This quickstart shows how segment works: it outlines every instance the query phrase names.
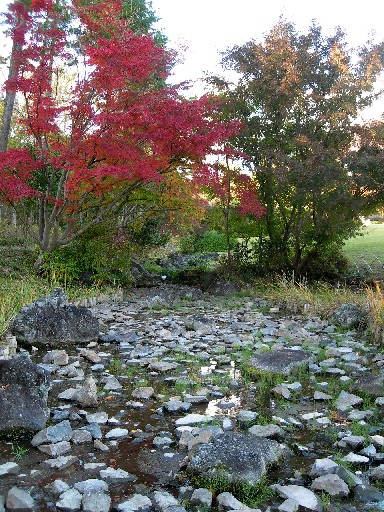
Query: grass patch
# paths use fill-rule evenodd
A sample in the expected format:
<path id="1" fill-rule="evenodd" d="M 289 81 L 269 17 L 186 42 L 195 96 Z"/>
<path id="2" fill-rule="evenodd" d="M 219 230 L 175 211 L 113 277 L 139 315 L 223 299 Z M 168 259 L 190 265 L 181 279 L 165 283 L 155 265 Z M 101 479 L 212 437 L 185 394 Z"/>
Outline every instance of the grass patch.
<path id="1" fill-rule="evenodd" d="M 252 508 L 274 497 L 275 491 L 270 488 L 269 483 L 266 477 L 264 475 L 256 485 L 238 481 L 231 481 L 225 471 L 218 470 L 211 473 L 207 473 L 203 475 L 190 475 L 191 483 L 197 488 L 204 488 L 208 489 L 216 495 L 226 492 L 232 493 L 238 500 Z"/>
<path id="2" fill-rule="evenodd" d="M 0 277 L 0 336 L 4 334 L 8 327 L 11 319 L 19 312 L 22 307 L 38 298 L 43 297 L 51 293 L 56 286 L 56 283 L 49 282 L 36 275 L 30 275 L 24 278 Z M 96 286 L 86 287 L 72 285 L 65 288 L 65 292 L 69 301 L 73 301 L 104 294 L 112 293 L 117 291 L 110 288 L 101 288 Z"/>
<path id="3" fill-rule="evenodd" d="M 343 248 L 343 252 L 351 264 L 353 269 L 362 277 L 367 277 L 371 276 L 377 278 L 384 278 L 384 272 L 383 266 L 384 262 L 384 224 L 374 224 L 363 227 L 359 236 L 347 240 Z"/>

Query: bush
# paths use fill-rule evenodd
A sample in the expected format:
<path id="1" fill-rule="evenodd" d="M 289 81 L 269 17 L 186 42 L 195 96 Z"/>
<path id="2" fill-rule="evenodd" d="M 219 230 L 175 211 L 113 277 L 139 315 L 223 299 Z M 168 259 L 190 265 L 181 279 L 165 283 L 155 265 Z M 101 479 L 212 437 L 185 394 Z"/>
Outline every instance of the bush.
<path id="1" fill-rule="evenodd" d="M 42 268 L 43 274 L 53 281 L 59 284 L 65 284 L 78 281 L 87 284 L 116 284 L 125 285 L 130 282 L 130 263 L 129 250 L 127 244 L 119 240 L 116 236 L 111 234 L 106 226 L 99 226 L 88 231 L 69 245 L 45 255 Z"/>
<path id="2" fill-rule="evenodd" d="M 209 230 L 200 236 L 196 235 L 192 235 L 188 237 L 181 239 L 180 245 L 180 249 L 181 253 L 186 254 L 202 253 L 211 252 L 223 252 L 227 251 L 227 242 L 226 237 L 224 233 L 220 233 L 214 230 Z M 237 239 L 232 239 L 231 244 L 235 243 Z"/>

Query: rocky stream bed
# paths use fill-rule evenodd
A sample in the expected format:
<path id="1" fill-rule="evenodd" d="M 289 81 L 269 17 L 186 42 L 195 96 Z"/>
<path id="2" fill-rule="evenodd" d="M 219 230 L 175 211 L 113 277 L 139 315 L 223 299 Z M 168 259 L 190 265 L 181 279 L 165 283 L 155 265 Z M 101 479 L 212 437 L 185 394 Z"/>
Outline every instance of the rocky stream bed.
<path id="1" fill-rule="evenodd" d="M 344 329 L 334 323 L 309 315 L 291 315 L 260 298 L 236 296 L 214 297 L 194 288 L 166 286 L 127 293 L 120 301 L 106 301 L 91 308 L 91 313 L 100 320 L 100 339 L 85 346 L 67 345 L 52 350 L 39 348 L 30 352 L 30 358 L 50 373 L 52 381 L 48 399 L 50 417 L 46 428 L 33 435 L 0 439 L 0 511 L 50 511 L 121 512 L 140 511 L 181 512 L 185 510 L 250 510 L 292 512 L 301 510 L 345 512 L 384 510 L 384 354 L 359 331 Z"/>

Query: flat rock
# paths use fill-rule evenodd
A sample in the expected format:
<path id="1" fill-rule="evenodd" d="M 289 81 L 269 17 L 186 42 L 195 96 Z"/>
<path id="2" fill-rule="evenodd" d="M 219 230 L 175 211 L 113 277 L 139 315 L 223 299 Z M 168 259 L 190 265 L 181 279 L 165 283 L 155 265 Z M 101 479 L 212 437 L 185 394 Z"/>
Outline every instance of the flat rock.
<path id="1" fill-rule="evenodd" d="M 73 433 L 70 422 L 67 419 L 55 425 L 51 426 L 44 429 L 39 432 L 32 438 L 31 442 L 32 446 L 38 446 L 42 444 L 51 443 L 58 443 L 64 441 L 70 441 L 72 437 Z"/>
<path id="2" fill-rule="evenodd" d="M 311 486 L 311 490 L 323 491 L 327 492 L 330 496 L 339 498 L 349 496 L 349 488 L 345 481 L 341 479 L 338 475 L 334 474 L 328 474 L 317 477 L 312 483 Z"/>
<path id="3" fill-rule="evenodd" d="M 11 323 L 10 328 L 12 333 L 16 338 L 19 344 L 29 347 L 33 346 L 40 347 L 61 347 L 67 343 L 76 344 L 88 343 L 98 339 L 99 331 L 99 320 L 86 308 L 67 304 L 67 298 L 64 292 L 60 288 L 56 288 L 51 294 L 28 305 L 22 308 Z"/>
<path id="4" fill-rule="evenodd" d="M 82 496 L 76 489 L 68 489 L 60 495 L 58 500 L 56 503 L 56 508 L 61 511 L 66 512 L 76 512 L 81 510 L 81 506 Z"/>
<path id="5" fill-rule="evenodd" d="M 140 494 L 136 494 L 127 500 L 121 503 L 116 507 L 119 512 L 150 512 L 152 509 L 152 503 L 150 499 L 146 496 Z"/>
<path id="6" fill-rule="evenodd" d="M 121 469 L 109 467 L 100 471 L 100 478 L 104 480 L 109 483 L 120 483 L 133 482 L 137 480 L 136 476 Z"/>
<path id="7" fill-rule="evenodd" d="M 299 368 L 303 365 L 308 365 L 313 359 L 312 353 L 302 350 L 282 349 L 284 350 L 278 350 L 260 353 L 254 356 L 250 359 L 249 365 L 258 370 L 273 373 L 277 373 L 287 375 L 291 373 L 294 369 Z"/>
<path id="8" fill-rule="evenodd" d="M 225 432 L 222 434 L 213 438 L 211 442 L 197 446 L 191 457 L 187 469 L 187 471 L 193 474 L 215 475 L 218 471 L 223 473 L 225 477 L 234 482 L 244 482 L 253 485 L 258 483 L 260 479 L 267 471 L 269 466 L 275 463 L 283 457 L 283 449 L 280 444 L 272 440 L 252 435 L 236 432 Z"/>
<path id="9" fill-rule="evenodd" d="M 37 504 L 28 492 L 22 489 L 16 487 L 12 487 L 8 492 L 6 500 L 6 505 L 7 511 L 22 512 L 37 511 Z"/>
<path id="10" fill-rule="evenodd" d="M 139 387 L 132 391 L 132 394 L 133 398 L 140 400 L 148 400 L 153 397 L 155 393 L 153 387 Z"/>
<path id="11" fill-rule="evenodd" d="M 20 472 L 20 468 L 18 464 L 13 462 L 8 462 L 0 465 L 0 477 L 7 475 L 13 474 L 14 475 L 19 473 Z"/>
<path id="12" fill-rule="evenodd" d="M 321 501 L 317 497 L 311 490 L 301 486 L 295 485 L 273 485 L 272 488 L 276 490 L 280 495 L 281 497 L 289 499 L 294 500 L 302 507 L 306 510 L 318 512 L 321 512 L 322 508 Z"/>

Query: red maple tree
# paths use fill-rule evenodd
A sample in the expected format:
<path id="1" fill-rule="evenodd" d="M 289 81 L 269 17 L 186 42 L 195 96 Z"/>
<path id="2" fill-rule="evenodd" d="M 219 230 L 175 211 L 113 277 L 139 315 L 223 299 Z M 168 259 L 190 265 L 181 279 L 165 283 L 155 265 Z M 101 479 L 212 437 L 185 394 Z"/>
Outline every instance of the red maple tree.
<path id="1" fill-rule="evenodd" d="M 184 99 L 177 88 L 165 85 L 171 56 L 148 35 L 137 35 L 130 30 L 128 21 L 121 14 L 121 1 L 114 0 L 83 8 L 80 1 L 73 1 L 71 15 L 80 28 L 76 52 L 70 36 L 62 28 L 63 9 L 57 9 L 52 0 L 37 0 L 27 15 L 23 37 L 26 42 L 20 51 L 18 74 L 6 82 L 6 88 L 16 91 L 24 97 L 26 116 L 20 120 L 31 143 L 31 149 L 10 150 L 1 154 L 0 171 L 0 198 L 9 203 L 32 197 L 38 211 L 38 243 L 42 253 L 51 251 L 68 243 L 111 213 L 118 211 L 133 191 L 151 182 L 161 181 L 167 173 L 208 172 L 209 167 L 205 161 L 206 154 L 215 153 L 238 128 L 237 122 L 220 122 L 216 113 L 219 105 L 213 97 L 206 96 L 193 100 Z M 63 68 L 78 59 L 81 54 L 81 74 L 64 100 L 60 95 L 57 79 Z"/>

